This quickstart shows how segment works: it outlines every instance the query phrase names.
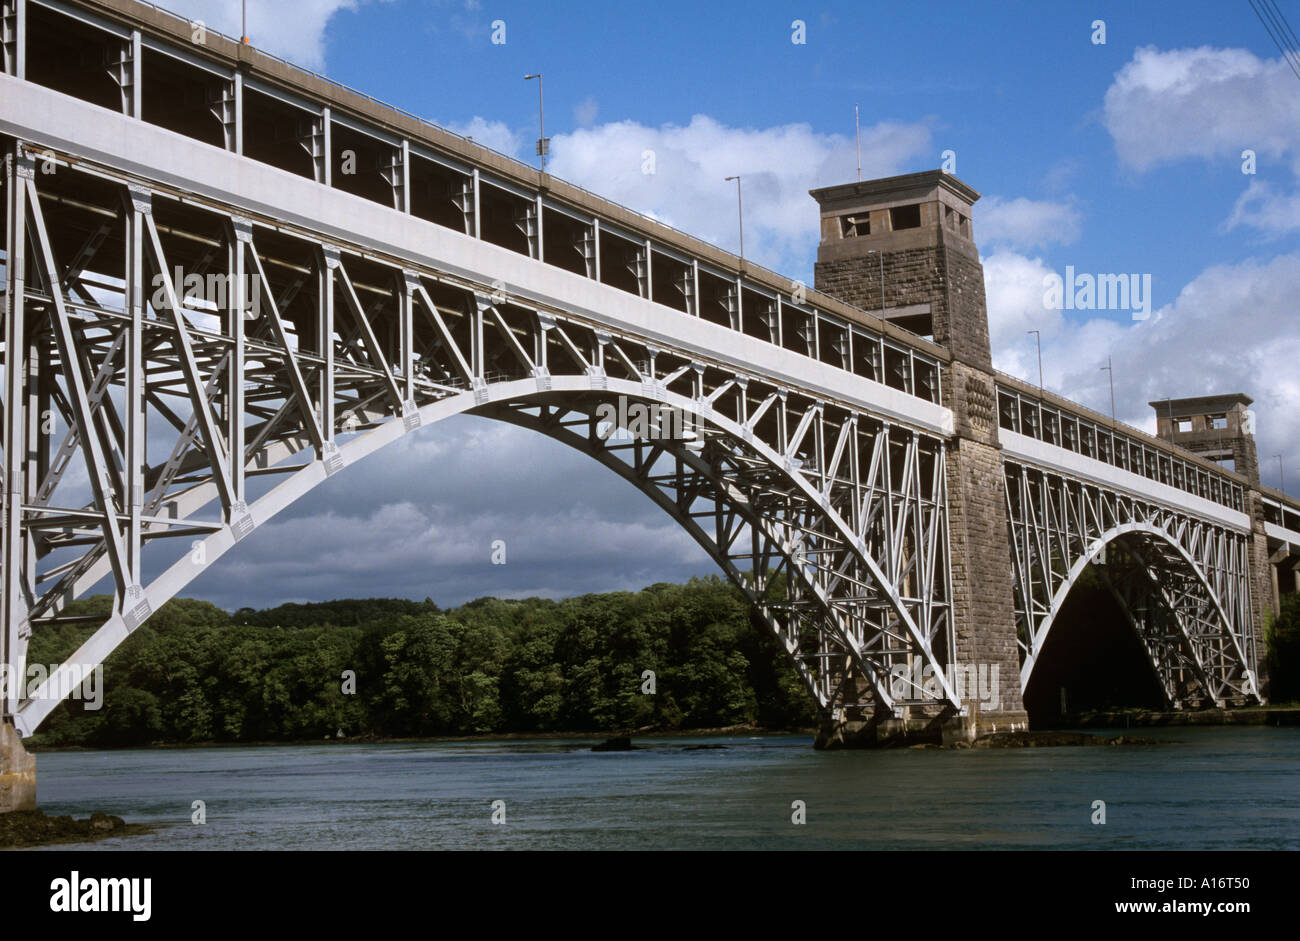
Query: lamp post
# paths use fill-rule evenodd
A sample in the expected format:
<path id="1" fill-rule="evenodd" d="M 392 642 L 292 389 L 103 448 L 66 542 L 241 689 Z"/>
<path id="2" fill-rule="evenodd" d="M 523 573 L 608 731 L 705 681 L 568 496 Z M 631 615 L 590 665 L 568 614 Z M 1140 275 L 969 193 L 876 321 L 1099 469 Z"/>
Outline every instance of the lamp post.
<path id="1" fill-rule="evenodd" d="M 249 45 L 250 42 L 247 31 L 247 0 L 242 0 L 241 5 L 241 13 L 242 17 L 241 24 L 241 42 L 245 45 Z"/>
<path id="2" fill-rule="evenodd" d="M 743 264 L 743 209 L 741 189 L 741 179 L 740 175 L 736 175 L 727 177 L 723 180 L 728 182 L 732 181 L 736 181 L 738 208 L 739 240 L 739 258 Z"/>
<path id="3" fill-rule="evenodd" d="M 1280 480 L 1279 487 L 1279 491 L 1285 493 L 1285 485 L 1283 461 L 1281 454 L 1275 454 L 1274 457 L 1278 460 L 1279 466 L 1279 474 Z"/>
<path id="4" fill-rule="evenodd" d="M 861 163 L 860 115 L 859 112 L 859 106 L 855 104 L 855 134 L 857 153 L 857 180 L 860 182 L 862 178 Z"/>
<path id="5" fill-rule="evenodd" d="M 539 138 L 537 143 L 536 152 L 541 158 L 541 171 L 545 174 L 546 159 L 549 149 L 549 142 L 544 133 L 544 111 L 543 88 L 543 78 L 542 73 L 535 73 L 524 76 L 525 80 L 537 79 L 539 83 Z"/>
<path id="6" fill-rule="evenodd" d="M 1039 379 L 1040 395 L 1044 390 L 1043 382 L 1042 357 L 1041 354 L 1041 334 L 1038 329 L 1026 331 L 1027 333 L 1035 335 L 1037 343 L 1037 354 Z"/>
<path id="7" fill-rule="evenodd" d="M 1099 368 L 1103 371 L 1107 371 L 1110 385 L 1110 394 L 1112 418 L 1112 425 L 1116 424 L 1115 400 L 1114 396 L 1113 379 L 1113 367 L 1111 358 L 1109 355 L 1107 366 Z"/>
<path id="8" fill-rule="evenodd" d="M 866 254 L 876 254 L 879 258 L 880 285 L 881 291 L 881 315 L 882 322 L 885 318 L 885 290 L 883 260 L 883 252 L 873 249 L 869 249 Z"/>

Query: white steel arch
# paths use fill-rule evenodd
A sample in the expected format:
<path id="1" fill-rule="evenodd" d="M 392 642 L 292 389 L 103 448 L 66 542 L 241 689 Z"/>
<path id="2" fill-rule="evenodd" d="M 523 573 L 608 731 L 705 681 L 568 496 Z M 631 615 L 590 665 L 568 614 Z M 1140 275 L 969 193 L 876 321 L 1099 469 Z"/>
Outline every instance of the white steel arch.
<path id="1" fill-rule="evenodd" d="M 39 181 L 22 151 L 9 157 L 5 191 L 10 269 L 6 346 L 7 439 L 6 606 L 8 657 L 21 675 L 28 638 L 107 575 L 114 581 L 114 613 L 69 661 L 81 670 L 98 664 L 161 605 L 249 533 L 326 478 L 407 432 L 457 412 L 492 410 L 521 424 L 535 404 L 576 413 L 598 401 L 648 402 L 693 417 L 699 439 L 660 449 L 713 508 L 717 534 L 705 540 L 682 506 L 676 515 L 743 589 L 741 556 L 766 584 L 772 570 L 787 570 L 791 596 L 779 599 L 750 591 L 762 619 L 780 632 L 823 710 L 894 714 L 909 706 L 961 711 L 946 668 L 954 656 L 943 436 L 896 420 L 899 391 L 874 382 L 862 386 L 884 402 L 880 414 L 682 349 L 555 307 L 542 307 L 484 284 L 332 243 L 213 205 L 153 192 L 147 182 L 61 163 L 58 181 Z M 57 670 L 29 701 L 10 690 L 7 706 L 20 732 L 31 733 L 69 686 Z M 232 292 L 217 302 L 189 295 L 189 273 L 230 276 Z M 143 556 L 192 540 L 157 578 L 144 578 Z M 61 417 L 68 429 L 50 442 L 27 417 Z M 122 285 L 105 298 L 104 264 L 116 251 Z M 70 469 L 80 460 L 88 472 L 90 491 L 77 491 Z M 752 529 L 753 552 L 731 551 L 745 525 Z M 831 368 L 796 356 L 791 364 L 823 375 Z M 259 483 L 283 473 L 285 479 L 259 495 Z M 654 497 L 662 485 L 629 477 Z M 613 445 L 595 453 L 612 468 Z M 933 676 L 926 686 L 896 677 Z M 918 397 L 925 414 L 945 411 Z"/>
<path id="2" fill-rule="evenodd" d="M 1259 700 L 1255 680 L 1245 535 L 1179 510 L 1122 493 L 1110 492 L 1090 481 L 1008 459 L 1005 465 L 1005 490 L 1010 528 L 1022 690 L 1026 689 L 1051 628 L 1068 595 L 1090 562 L 1109 558 L 1108 548 L 1120 549 L 1118 561 L 1099 569 L 1143 643 L 1169 704 Z"/>
<path id="3" fill-rule="evenodd" d="M 248 506 L 240 522 L 224 523 L 194 547 L 204 562 L 195 565 L 192 553 L 177 561 L 132 599 L 142 617 L 116 606 L 113 615 L 14 712 L 16 729 L 29 736 L 60 701 L 57 692 L 70 693 L 73 678 L 103 662 L 144 620 L 236 545 L 252 528 L 239 532 L 243 519 L 261 526 L 336 472 L 362 460 L 409 432 L 457 414 L 474 411 L 547 433 L 596 457 L 648 493 L 652 493 L 605 450 L 581 447 L 600 435 L 574 436 L 546 430 L 542 420 L 529 418 L 526 408 L 571 394 L 592 395 L 592 385 L 586 377 L 551 376 L 549 393 L 538 394 L 536 380 L 506 381 L 445 398 L 422 407 L 415 422 L 411 415 L 390 419 L 336 448 L 328 471 L 325 462 L 315 459 Z M 800 554 L 791 540 L 791 527 L 769 526 L 731 481 L 715 477 L 716 497 L 726 497 L 732 509 L 746 502 L 742 522 L 762 531 L 753 535 L 767 544 L 755 560 L 764 566 L 765 583 L 781 570 L 802 582 L 807 595 L 800 616 L 817 611 L 835 624 L 828 637 L 812 642 L 816 659 L 850 661 L 887 709 L 895 708 L 887 689 L 890 661 L 871 657 L 862 631 L 853 629 L 851 612 L 827 590 L 826 566 L 817 562 L 817 551 Z M 825 498 L 801 472 L 784 467 L 773 449 L 749 435 L 748 447 L 796 489 L 804 503 L 823 515 L 852 552 L 879 581 L 899 620 L 942 685 L 947 703 L 956 710 L 961 706 L 921 632 L 875 560 L 865 553 L 862 539 L 852 535 Z M 762 617 L 778 635 L 822 708 L 832 708 L 844 699 L 839 687 L 851 678 L 843 665 L 818 675 L 799 656 L 808 628 L 777 621 L 774 610 L 792 606 L 788 598 L 769 604 L 728 555 L 720 540 L 712 543 L 697 525 L 687 525 L 688 531 L 705 547 L 733 581 L 746 590 Z M 670 406 L 738 442 L 746 438 L 744 429 L 696 401 L 669 391 L 647 398 L 639 384 L 609 378 L 596 398 L 606 402 L 609 395 Z M 641 445 L 661 446 L 678 461 L 708 470 L 686 440 L 649 440 Z M 185 506 L 187 513 L 218 497 L 216 483 L 193 490 Z M 687 514 L 675 511 L 660 494 L 650 494 L 682 524 L 691 522 Z M 89 571 L 86 580 L 91 581 L 108 566 L 106 558 Z M 595 426 L 594 402 L 586 406 Z"/>

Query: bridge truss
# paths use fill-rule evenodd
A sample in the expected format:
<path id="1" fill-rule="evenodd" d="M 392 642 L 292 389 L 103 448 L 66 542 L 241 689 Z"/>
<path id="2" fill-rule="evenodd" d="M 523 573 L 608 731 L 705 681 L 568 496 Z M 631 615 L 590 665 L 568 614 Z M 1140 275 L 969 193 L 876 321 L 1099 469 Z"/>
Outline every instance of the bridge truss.
<path id="1" fill-rule="evenodd" d="M 21 673 L 31 632 L 64 622 L 69 602 L 108 582 L 114 595 L 113 614 L 30 699 L 8 689 L 4 705 L 22 734 L 31 734 L 68 688 L 64 669 L 90 669 L 226 551 L 321 482 L 400 436 L 465 411 L 531 428 L 588 453 L 645 493 L 689 531 L 752 602 L 756 618 L 781 641 L 824 713 L 898 714 L 911 705 L 947 714 L 963 708 L 947 677 L 954 652 L 944 437 L 578 316 L 508 296 L 498 286 L 375 253 L 43 147 L 35 156 L 20 144 L 5 157 L 6 267 L 4 371 L 3 633 L 6 660 Z M 628 415 L 628 402 L 644 405 L 652 421 L 632 434 L 606 417 Z"/>
<path id="2" fill-rule="evenodd" d="M 1258 701 L 1254 672 L 1255 654 L 1249 591 L 1248 535 L 1203 518 L 1063 473 L 1012 460 L 1005 460 L 1005 491 L 1010 529 L 1022 690 L 1026 688 L 1056 617 L 1068 595 L 1090 563 L 1114 597 L 1141 642 L 1167 703 L 1173 708 Z"/>

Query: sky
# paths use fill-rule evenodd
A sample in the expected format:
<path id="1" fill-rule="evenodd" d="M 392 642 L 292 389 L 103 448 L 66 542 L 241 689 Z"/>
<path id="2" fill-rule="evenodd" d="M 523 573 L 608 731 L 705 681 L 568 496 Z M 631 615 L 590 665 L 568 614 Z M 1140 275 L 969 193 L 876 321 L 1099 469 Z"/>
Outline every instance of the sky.
<path id="1" fill-rule="evenodd" d="M 944 167 L 981 192 L 972 220 L 984 267 L 995 366 L 1034 383 L 1039 378 L 1033 329 L 1041 332 L 1044 385 L 1104 413 L 1110 408 L 1106 360 L 1112 360 L 1119 419 L 1154 432 L 1153 399 L 1241 391 L 1253 397 L 1263 482 L 1300 490 L 1300 82 L 1245 0 L 1226 2 L 955 3 L 795 2 L 518 3 L 473 0 L 248 0 L 252 44 L 528 162 L 538 133 L 538 89 L 524 74 L 542 72 L 551 173 L 735 252 L 738 247 L 735 190 L 723 177 L 743 176 L 745 257 L 812 284 L 819 214 L 807 190 L 856 178 L 854 107 L 859 106 L 863 179 Z M 520 597 L 628 589 L 713 571 L 708 557 L 637 491 L 589 459 L 527 431 L 463 416 L 420 431 L 319 488 L 240 544 L 184 592 L 228 607 L 361 596 L 429 597 L 447 606 L 485 595 Z M 1150 276 L 1150 310 L 1055 310 L 1043 303 L 1047 278 L 1090 273 Z M 238 2 L 170 0 L 168 8 L 238 36 Z M 1300 26 L 1300 2 L 1277 0 L 1292 23 Z M 506 565 L 491 564 L 493 541 L 506 543 Z M 643 173 L 645 151 L 654 152 L 654 173 Z"/>

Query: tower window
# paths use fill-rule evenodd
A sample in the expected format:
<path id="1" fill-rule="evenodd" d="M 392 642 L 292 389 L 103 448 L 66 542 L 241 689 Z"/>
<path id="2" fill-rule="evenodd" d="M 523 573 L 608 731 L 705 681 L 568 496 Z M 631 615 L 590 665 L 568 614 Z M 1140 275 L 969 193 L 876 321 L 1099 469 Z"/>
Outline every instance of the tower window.
<path id="1" fill-rule="evenodd" d="M 869 213 L 863 213 L 859 215 L 848 215 L 841 217 L 843 237 L 854 237 L 870 235 L 870 220 Z"/>
<path id="2" fill-rule="evenodd" d="M 921 226 L 920 203 L 890 208 L 891 227 L 894 231 L 905 229 L 917 228 Z"/>
<path id="3" fill-rule="evenodd" d="M 1226 415 L 1212 415 L 1208 417 L 1209 427 L 1214 430 L 1226 430 L 1228 426 Z"/>

